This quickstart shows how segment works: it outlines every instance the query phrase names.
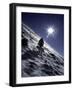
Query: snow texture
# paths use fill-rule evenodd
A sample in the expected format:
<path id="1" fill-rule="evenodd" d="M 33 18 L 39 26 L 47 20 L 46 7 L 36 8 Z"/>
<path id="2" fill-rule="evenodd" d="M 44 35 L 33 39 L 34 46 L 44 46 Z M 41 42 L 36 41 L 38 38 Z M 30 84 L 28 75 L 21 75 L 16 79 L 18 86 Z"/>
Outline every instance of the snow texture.
<path id="1" fill-rule="evenodd" d="M 62 56 L 49 45 L 44 41 L 44 46 L 41 48 L 38 47 L 37 44 L 38 46 L 38 41 L 39 41 L 41 37 L 36 34 L 33 30 L 26 25 L 22 23 L 22 39 L 26 38 L 28 41 L 28 46 L 23 46 L 22 44 L 21 57 L 21 77 L 27 77 L 42 76 L 55 76 L 60 75 L 58 76 L 63 75 L 64 75 L 64 60 Z"/>

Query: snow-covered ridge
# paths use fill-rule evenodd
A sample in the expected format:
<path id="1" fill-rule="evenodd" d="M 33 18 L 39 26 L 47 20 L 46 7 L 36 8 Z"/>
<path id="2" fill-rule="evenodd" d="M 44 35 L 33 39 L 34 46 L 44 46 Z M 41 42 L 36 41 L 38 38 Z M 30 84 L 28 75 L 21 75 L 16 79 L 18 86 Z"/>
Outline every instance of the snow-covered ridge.
<path id="1" fill-rule="evenodd" d="M 27 24 L 22 23 L 23 32 L 25 32 L 29 34 L 29 36 L 32 40 L 32 38 L 35 39 L 36 42 L 35 42 L 37 46 L 37 43 L 40 39 L 41 37 L 34 32 L 31 28 L 26 25 Z M 44 47 L 45 49 L 50 51 L 57 56 L 59 56 L 63 58 L 60 54 L 49 45 L 48 45 L 46 41 L 44 41 Z M 28 35 L 26 35 L 26 39 L 28 36 Z"/>
<path id="2" fill-rule="evenodd" d="M 28 43 L 25 48 L 24 45 L 25 41 L 22 45 L 21 56 L 22 60 L 21 58 L 22 62 L 21 60 L 21 67 L 22 71 L 21 76 L 24 77 L 40 76 L 53 76 L 60 75 L 64 75 L 64 60 L 53 48 L 44 41 L 44 47 L 40 48 L 36 45 L 38 45 L 38 41 L 39 41 L 41 37 L 36 34 L 33 30 L 26 25 L 22 23 L 22 38 L 24 38 L 23 41 L 26 37 L 26 39 L 28 42 Z"/>

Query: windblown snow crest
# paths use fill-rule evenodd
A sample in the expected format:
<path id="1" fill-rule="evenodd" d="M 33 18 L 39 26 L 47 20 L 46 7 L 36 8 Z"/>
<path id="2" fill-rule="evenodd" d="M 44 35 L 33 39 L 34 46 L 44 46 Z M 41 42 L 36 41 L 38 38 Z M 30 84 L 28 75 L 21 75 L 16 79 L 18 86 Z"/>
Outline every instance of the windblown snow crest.
<path id="1" fill-rule="evenodd" d="M 40 50 L 37 46 L 38 42 L 39 41 L 41 37 L 36 34 L 33 30 L 26 25 L 24 24 L 22 24 L 22 39 L 25 39 L 27 41 L 28 39 L 28 46 L 27 43 L 26 44 L 27 46 L 23 46 L 23 40 L 22 43 L 21 58 L 22 58 L 21 63 L 21 77 L 26 77 L 41 76 L 57 76 L 64 75 L 64 60 L 62 56 L 58 53 L 50 46 L 44 41 L 44 47 L 41 49 Z M 41 50 L 42 52 L 39 51 Z"/>

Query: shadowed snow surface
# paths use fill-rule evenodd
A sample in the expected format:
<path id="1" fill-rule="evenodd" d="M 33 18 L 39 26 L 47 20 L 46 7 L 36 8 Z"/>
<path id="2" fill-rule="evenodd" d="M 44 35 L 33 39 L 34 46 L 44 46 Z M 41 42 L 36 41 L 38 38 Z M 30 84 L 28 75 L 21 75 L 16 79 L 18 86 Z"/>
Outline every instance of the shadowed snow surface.
<path id="1" fill-rule="evenodd" d="M 22 45 L 21 56 L 22 60 L 21 61 L 21 70 L 22 68 L 21 73 L 22 71 L 21 75 L 22 77 L 26 77 L 41 76 L 53 76 L 60 75 L 58 76 L 63 75 L 64 75 L 64 60 L 62 56 L 58 54 L 55 50 L 48 45 L 47 44 L 45 41 L 44 46 L 44 47 L 39 49 L 37 46 L 38 42 L 40 39 L 40 37 L 27 26 L 24 24 L 22 24 L 22 38 L 24 38 L 28 39 L 28 46 L 24 47 Z"/>

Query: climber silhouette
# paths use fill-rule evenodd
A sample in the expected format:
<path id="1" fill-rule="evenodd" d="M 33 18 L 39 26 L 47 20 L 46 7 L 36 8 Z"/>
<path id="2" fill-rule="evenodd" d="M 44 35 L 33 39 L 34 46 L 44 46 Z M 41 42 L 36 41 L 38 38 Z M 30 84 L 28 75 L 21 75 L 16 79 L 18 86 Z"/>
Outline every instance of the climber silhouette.
<path id="1" fill-rule="evenodd" d="M 44 47 L 44 42 L 43 38 L 41 38 L 38 43 L 38 46 L 37 47 L 40 55 L 42 55 L 43 51 L 44 53 L 43 45 Z"/>
<path id="2" fill-rule="evenodd" d="M 40 48 L 43 47 L 44 43 L 43 38 L 41 38 L 38 43 L 38 45 Z"/>

